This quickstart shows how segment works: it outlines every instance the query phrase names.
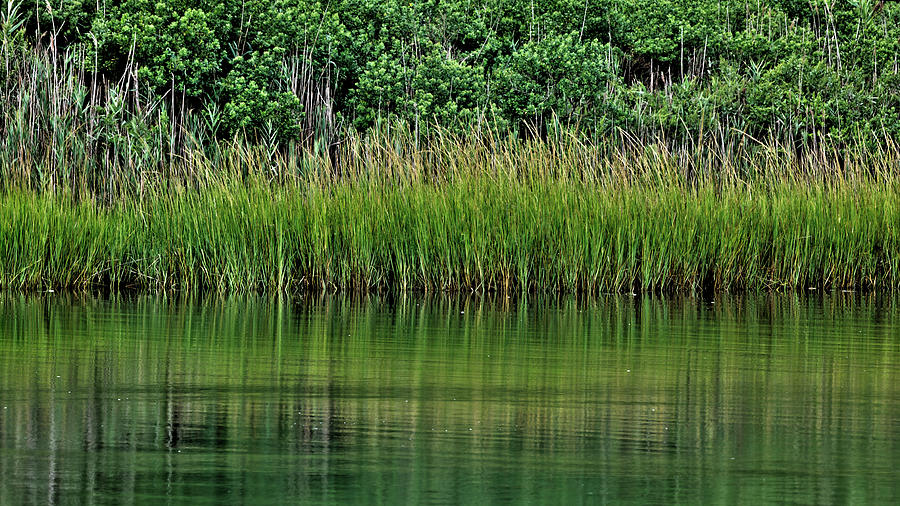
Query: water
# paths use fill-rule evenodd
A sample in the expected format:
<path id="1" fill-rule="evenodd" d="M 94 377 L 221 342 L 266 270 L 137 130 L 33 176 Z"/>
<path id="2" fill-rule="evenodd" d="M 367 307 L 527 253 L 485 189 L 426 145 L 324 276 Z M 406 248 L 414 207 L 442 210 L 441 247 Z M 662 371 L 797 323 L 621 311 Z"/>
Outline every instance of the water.
<path id="1" fill-rule="evenodd" d="M 422 297 L 312 298 L 289 300 L 249 298 L 187 300 L 144 297 L 0 297 L 0 504 L 119 504 L 468 503 L 702 503 L 899 504 L 900 496 L 900 311 L 897 300 L 886 296 L 837 294 L 816 297 L 772 296 L 715 299 L 612 297 L 591 300 Z"/>

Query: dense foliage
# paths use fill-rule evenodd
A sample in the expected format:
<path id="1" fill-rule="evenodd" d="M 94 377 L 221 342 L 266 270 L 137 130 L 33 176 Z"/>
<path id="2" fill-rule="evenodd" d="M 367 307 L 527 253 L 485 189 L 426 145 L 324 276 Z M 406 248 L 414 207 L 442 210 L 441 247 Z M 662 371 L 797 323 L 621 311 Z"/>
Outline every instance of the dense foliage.
<path id="1" fill-rule="evenodd" d="M 65 49 L 81 58 L 76 64 L 96 79 L 128 83 L 128 90 L 146 99 L 166 97 L 176 110 L 197 112 L 217 137 L 250 132 L 274 139 L 298 139 L 322 127 L 342 125 L 366 129 L 385 120 L 400 119 L 420 130 L 436 124 L 463 132 L 481 120 L 542 133 L 549 122 L 576 123 L 600 134 L 619 129 L 643 137 L 718 141 L 735 134 L 796 144 L 867 138 L 876 142 L 900 137 L 900 4 L 863 0 L 195 0 L 49 1 L 10 2 L 2 16 L 5 93 L 10 94 L 10 60 L 35 48 Z"/>

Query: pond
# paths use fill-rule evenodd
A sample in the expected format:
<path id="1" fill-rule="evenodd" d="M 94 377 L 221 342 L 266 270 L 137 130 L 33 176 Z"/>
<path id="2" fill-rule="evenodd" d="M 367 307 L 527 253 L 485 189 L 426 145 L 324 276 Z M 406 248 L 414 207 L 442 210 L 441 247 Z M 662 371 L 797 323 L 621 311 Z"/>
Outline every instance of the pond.
<path id="1" fill-rule="evenodd" d="M 208 504 L 379 503 L 383 504 L 588 503 L 900 503 L 900 300 L 887 295 L 839 294 L 690 297 L 613 296 L 581 299 L 388 295 L 359 296 L 182 298 L 178 297 L 64 295 L 0 296 L 0 504 L 139 503 Z"/>

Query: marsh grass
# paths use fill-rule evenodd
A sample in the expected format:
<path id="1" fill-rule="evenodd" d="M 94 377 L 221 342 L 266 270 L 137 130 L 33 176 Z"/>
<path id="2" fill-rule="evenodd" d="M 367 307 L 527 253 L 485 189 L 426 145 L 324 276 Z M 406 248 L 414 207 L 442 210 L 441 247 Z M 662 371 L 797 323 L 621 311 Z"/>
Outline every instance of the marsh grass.
<path id="1" fill-rule="evenodd" d="M 321 128 L 296 141 L 281 144 L 271 137 L 217 137 L 214 118 L 190 111 L 174 91 L 160 96 L 139 89 L 137 80 L 104 81 L 101 75 L 88 75 L 80 49 L 18 51 L 3 44 L 3 109 L 0 113 L 0 288 L 22 290 L 89 288 L 237 292 L 292 292 L 305 290 L 540 291 L 583 292 L 895 288 L 900 287 L 900 148 L 888 138 L 876 142 L 785 144 L 776 138 L 757 140 L 736 129 L 712 129 L 703 138 L 674 140 L 619 130 L 600 135 L 556 122 L 531 135 L 513 135 L 481 117 L 463 134 L 432 128 L 426 137 L 410 125 L 385 121 L 365 132 Z"/>
<path id="2" fill-rule="evenodd" d="M 102 198 L 82 192 L 7 188 L 0 198 L 0 282 L 5 289 L 96 288 L 236 292 L 293 292 L 307 290 L 357 290 L 619 292 L 784 289 L 895 289 L 900 283 L 900 181 L 893 175 L 898 157 L 890 151 L 873 158 L 806 166 L 775 154 L 731 166 L 721 161 L 705 161 L 716 171 L 699 171 L 693 180 L 685 179 L 680 158 L 659 145 L 612 155 L 575 137 L 547 141 L 438 139 L 428 147 L 413 150 L 402 138 L 357 138 L 344 145 L 346 162 L 335 168 L 328 157 L 307 156 L 309 170 L 285 178 L 293 160 L 254 150 L 232 152 L 218 164 L 198 157 L 191 162 L 198 178 L 144 186 L 143 192 Z"/>

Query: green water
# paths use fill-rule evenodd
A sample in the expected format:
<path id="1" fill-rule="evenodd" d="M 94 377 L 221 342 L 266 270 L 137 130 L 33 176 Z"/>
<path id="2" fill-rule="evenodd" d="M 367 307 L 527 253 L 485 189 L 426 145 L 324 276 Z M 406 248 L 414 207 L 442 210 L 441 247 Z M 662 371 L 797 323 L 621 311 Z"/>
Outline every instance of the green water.
<path id="1" fill-rule="evenodd" d="M 186 300 L 142 297 L 0 296 L 0 504 L 71 504 L 524 503 L 544 504 L 615 503 L 704 503 L 899 504 L 900 492 L 900 301 L 886 296 L 839 294 L 811 297 L 782 295 L 714 299 L 617 297 L 590 300 L 423 297 L 312 298 L 288 300 L 253 298 Z"/>

